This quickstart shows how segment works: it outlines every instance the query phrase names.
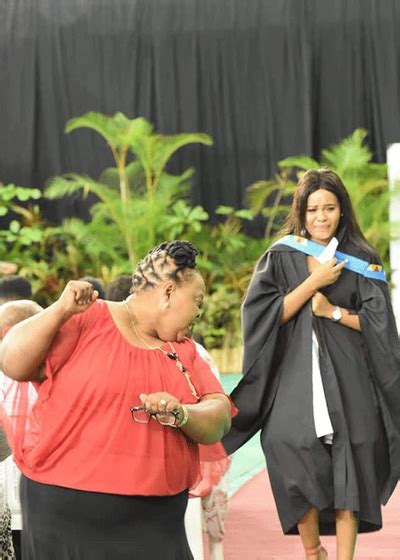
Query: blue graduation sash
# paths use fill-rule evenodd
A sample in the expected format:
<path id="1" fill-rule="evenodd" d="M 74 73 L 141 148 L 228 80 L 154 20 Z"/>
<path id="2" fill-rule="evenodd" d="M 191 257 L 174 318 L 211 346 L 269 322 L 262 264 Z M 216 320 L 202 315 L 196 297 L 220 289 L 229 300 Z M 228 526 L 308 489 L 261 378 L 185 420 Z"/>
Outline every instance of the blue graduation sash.
<path id="1" fill-rule="evenodd" d="M 371 264 L 367 261 L 339 251 L 336 251 L 334 256 L 339 263 L 348 260 L 344 268 L 370 279 L 383 281 L 387 281 L 385 272 L 382 266 L 378 264 Z M 318 257 L 324 251 L 325 246 L 303 237 L 292 235 L 287 235 L 273 244 L 274 245 L 283 244 L 313 257 Z"/>

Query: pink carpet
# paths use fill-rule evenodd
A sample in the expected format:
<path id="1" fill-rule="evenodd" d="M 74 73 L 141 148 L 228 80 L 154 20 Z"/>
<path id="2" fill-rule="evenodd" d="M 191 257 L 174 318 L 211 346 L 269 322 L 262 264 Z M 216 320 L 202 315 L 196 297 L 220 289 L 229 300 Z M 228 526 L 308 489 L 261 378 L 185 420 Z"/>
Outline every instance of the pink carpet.
<path id="1" fill-rule="evenodd" d="M 267 474 L 264 470 L 248 482 L 232 497 L 226 524 L 226 534 L 224 542 L 225 560 L 304 560 L 304 554 L 298 537 L 292 536 L 284 536 L 281 530 Z M 381 531 L 370 534 L 361 534 L 358 539 L 355 556 L 356 560 L 400 560 L 400 485 L 388 504 L 383 510 L 383 527 Z M 323 537 L 322 542 L 328 551 L 330 560 L 336 558 L 334 537 Z"/>

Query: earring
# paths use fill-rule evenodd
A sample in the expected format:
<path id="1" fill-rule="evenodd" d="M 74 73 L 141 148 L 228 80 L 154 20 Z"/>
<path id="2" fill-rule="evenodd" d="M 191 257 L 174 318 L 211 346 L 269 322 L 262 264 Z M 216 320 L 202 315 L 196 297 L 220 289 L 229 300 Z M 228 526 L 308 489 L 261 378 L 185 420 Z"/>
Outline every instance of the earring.
<path id="1" fill-rule="evenodd" d="M 170 307 L 170 303 L 169 300 L 164 303 L 165 308 L 169 308 Z"/>
<path id="2" fill-rule="evenodd" d="M 302 228 L 300 233 L 302 237 L 305 237 L 306 233 L 306 229 L 304 228 Z"/>

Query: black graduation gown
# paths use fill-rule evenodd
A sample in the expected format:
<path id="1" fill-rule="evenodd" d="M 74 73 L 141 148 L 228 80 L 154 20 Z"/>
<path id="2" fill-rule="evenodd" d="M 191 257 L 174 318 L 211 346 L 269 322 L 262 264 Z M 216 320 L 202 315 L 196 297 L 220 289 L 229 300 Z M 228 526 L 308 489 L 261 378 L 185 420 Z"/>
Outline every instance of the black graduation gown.
<path id="1" fill-rule="evenodd" d="M 320 534 L 335 534 L 335 509 L 350 509 L 359 517 L 359 532 L 375 531 L 382 527 L 381 504 L 387 502 L 397 483 L 400 471 L 400 347 L 387 287 L 383 281 L 369 279 L 345 269 L 336 283 L 322 290 L 331 303 L 358 312 L 361 324 L 362 333 L 329 320 L 313 316 L 309 301 L 296 316 L 283 326 L 278 326 L 284 297 L 308 277 L 306 254 L 279 243 L 264 254 L 257 265 L 243 306 L 244 358 L 243 378 L 231 396 L 240 413 L 233 420 L 231 429 L 222 442 L 229 453 L 235 451 L 260 429 L 262 446 L 266 457 L 268 471 L 283 531 L 287 534 L 297 533 L 297 523 L 312 504 L 320 511 Z M 334 434 L 331 451 L 317 438 L 314 423 L 312 393 L 312 329 L 318 337 L 321 375 Z M 357 254 L 352 248 L 351 254 L 366 259 L 365 254 Z M 341 245 L 339 250 L 350 253 L 345 246 Z"/>

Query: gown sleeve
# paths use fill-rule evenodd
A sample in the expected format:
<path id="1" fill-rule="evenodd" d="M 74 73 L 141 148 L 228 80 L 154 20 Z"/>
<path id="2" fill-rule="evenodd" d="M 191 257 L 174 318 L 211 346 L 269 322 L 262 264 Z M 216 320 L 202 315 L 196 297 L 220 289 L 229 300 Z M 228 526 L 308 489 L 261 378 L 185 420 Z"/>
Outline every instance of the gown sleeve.
<path id="1" fill-rule="evenodd" d="M 391 477 L 383 494 L 389 496 L 400 475 L 400 346 L 394 314 L 392 309 L 388 287 L 386 283 L 378 280 L 372 280 L 359 275 L 359 314 L 362 336 L 371 366 L 371 373 L 377 392 L 388 439 L 391 467 Z"/>
<path id="2" fill-rule="evenodd" d="M 239 410 L 239 414 L 233 419 L 231 431 L 223 438 L 223 443 L 228 453 L 234 452 L 254 435 L 261 427 L 272 405 L 277 389 L 279 378 L 274 362 L 285 292 L 283 286 L 278 280 L 279 254 L 271 252 L 267 252 L 262 256 L 257 265 L 250 284 L 249 289 L 242 308 L 242 318 L 244 349 L 243 378 L 231 394 L 232 401 Z"/>

